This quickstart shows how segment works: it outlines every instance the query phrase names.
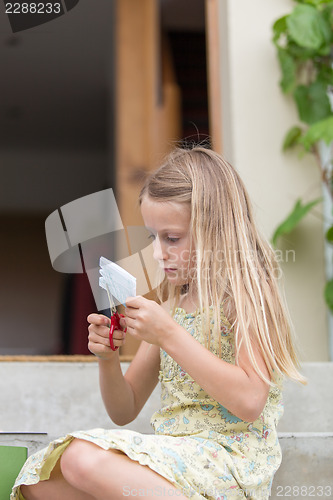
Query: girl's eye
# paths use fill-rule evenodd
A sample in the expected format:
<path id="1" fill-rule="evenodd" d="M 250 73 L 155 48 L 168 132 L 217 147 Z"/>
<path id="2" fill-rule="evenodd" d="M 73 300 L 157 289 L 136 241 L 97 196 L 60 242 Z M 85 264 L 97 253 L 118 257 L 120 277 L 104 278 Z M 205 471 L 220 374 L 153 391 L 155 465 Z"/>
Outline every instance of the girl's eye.
<path id="1" fill-rule="evenodd" d="M 166 236 L 165 239 L 167 242 L 174 243 L 178 242 L 180 238 L 174 238 Z M 157 237 L 153 234 L 149 234 L 151 235 L 148 235 L 148 239 L 150 239 L 154 241 L 156 238 Z"/>

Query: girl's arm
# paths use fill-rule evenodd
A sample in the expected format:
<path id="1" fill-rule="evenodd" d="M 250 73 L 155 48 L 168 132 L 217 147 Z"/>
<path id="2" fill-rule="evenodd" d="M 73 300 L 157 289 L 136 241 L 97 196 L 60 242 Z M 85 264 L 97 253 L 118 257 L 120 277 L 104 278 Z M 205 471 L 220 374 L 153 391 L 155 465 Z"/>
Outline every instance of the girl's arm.
<path id="1" fill-rule="evenodd" d="M 245 348 L 242 346 L 239 353 L 239 367 L 218 358 L 192 337 L 190 333 L 173 320 L 171 316 L 161 309 L 159 305 L 142 297 L 137 297 L 127 301 L 125 313 L 128 332 L 138 338 L 159 346 L 163 349 L 213 398 L 235 415 L 243 420 L 251 422 L 258 418 L 264 407 L 268 396 L 269 386 L 256 373 L 251 364 Z M 269 380 L 269 375 L 263 359 L 258 350 L 254 348 L 255 356 L 260 369 Z"/>
<path id="2" fill-rule="evenodd" d="M 124 376 L 122 372 L 119 356 L 119 351 L 112 351 L 109 342 L 109 330 L 110 320 L 105 316 L 91 313 L 88 317 L 89 327 L 89 350 L 97 356 L 99 364 L 99 377 L 101 394 L 106 409 L 112 421 L 118 425 L 125 425 L 136 418 L 158 382 L 159 364 L 159 348 L 143 341 L 140 346 L 130 366 Z M 123 331 L 115 330 L 114 335 L 114 344 L 119 347 L 124 344 L 125 335 Z M 121 326 L 125 327 L 125 320 L 120 319 Z M 162 307 L 168 307 L 164 303 Z"/>
<path id="3" fill-rule="evenodd" d="M 118 352 L 114 356 L 112 360 L 99 359 L 99 372 L 100 388 L 103 401 L 108 414 L 113 422 L 118 425 L 124 425 L 134 420 L 139 413 L 155 387 L 158 381 L 159 365 L 159 347 L 150 345 L 143 341 L 140 345 L 138 350 L 130 366 L 124 376 L 122 372 Z"/>
<path id="4" fill-rule="evenodd" d="M 252 366 L 245 347 L 241 347 L 239 354 L 239 365 L 234 365 L 219 358 L 208 350 L 198 342 L 183 328 L 175 322 L 174 327 L 167 333 L 162 342 L 162 348 L 213 398 L 235 415 L 243 420 L 251 422 L 258 418 L 266 403 L 270 386 L 259 377 Z M 254 349 L 256 360 L 262 372 L 269 380 L 269 375 L 265 364 L 257 349 Z"/>

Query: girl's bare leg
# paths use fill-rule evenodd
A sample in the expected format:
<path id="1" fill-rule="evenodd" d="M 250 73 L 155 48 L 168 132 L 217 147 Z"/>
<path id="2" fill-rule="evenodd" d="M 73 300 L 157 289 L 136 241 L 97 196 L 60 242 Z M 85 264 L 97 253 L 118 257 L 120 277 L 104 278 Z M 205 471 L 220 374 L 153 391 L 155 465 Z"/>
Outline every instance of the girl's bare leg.
<path id="1" fill-rule="evenodd" d="M 69 484 L 75 488 L 84 492 L 97 500 L 112 500 L 135 496 L 163 496 L 168 497 L 173 496 L 183 500 L 187 498 L 180 489 L 176 489 L 174 485 L 147 466 L 143 466 L 132 460 L 124 454 L 116 450 L 105 450 L 90 442 L 78 439 L 74 439 L 64 452 L 61 458 L 61 468 L 63 476 Z M 79 500 L 86 499 L 82 495 Z"/>
<path id="2" fill-rule="evenodd" d="M 21 492 L 26 500 L 94 500 L 96 498 L 79 490 L 70 485 L 63 477 L 60 467 L 60 460 L 59 460 L 51 473 L 49 480 L 40 482 L 35 485 L 21 485 Z"/>

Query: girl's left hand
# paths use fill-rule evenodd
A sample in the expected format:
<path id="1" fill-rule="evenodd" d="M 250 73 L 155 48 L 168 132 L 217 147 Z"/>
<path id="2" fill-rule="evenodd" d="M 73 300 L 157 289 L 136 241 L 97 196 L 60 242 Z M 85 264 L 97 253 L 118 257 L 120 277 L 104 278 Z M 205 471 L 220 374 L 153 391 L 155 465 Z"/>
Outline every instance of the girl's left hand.
<path id="1" fill-rule="evenodd" d="M 161 347 L 161 343 L 165 340 L 166 333 L 170 332 L 175 323 L 173 319 L 163 307 L 152 300 L 149 300 L 141 296 L 131 297 L 126 300 L 126 309 L 124 310 L 127 332 L 135 337 L 139 340 L 143 340 L 148 343 L 157 345 Z"/>

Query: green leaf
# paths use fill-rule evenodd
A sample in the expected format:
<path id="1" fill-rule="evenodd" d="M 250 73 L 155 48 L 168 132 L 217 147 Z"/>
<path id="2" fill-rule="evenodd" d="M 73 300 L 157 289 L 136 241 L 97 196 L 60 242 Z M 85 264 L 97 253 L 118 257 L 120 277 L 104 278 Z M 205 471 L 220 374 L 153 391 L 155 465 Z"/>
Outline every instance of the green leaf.
<path id="1" fill-rule="evenodd" d="M 304 122 L 310 124 L 310 125 L 327 117 L 331 114 L 331 108 L 327 93 L 327 85 L 323 82 L 317 80 L 308 86 L 300 85 L 294 90 L 294 96 L 297 106 L 300 119 Z"/>
<path id="2" fill-rule="evenodd" d="M 325 84 L 326 86 L 331 85 L 333 85 L 333 69 L 329 63 L 329 65 L 323 64 L 318 64 L 318 69 L 317 80 L 319 80 Z"/>
<path id="3" fill-rule="evenodd" d="M 295 59 L 297 59 L 299 64 L 303 61 L 305 61 L 312 60 L 317 54 L 317 50 L 310 49 L 298 46 L 294 41 L 289 41 L 287 47 L 287 49 L 291 56 Z"/>
<path id="4" fill-rule="evenodd" d="M 294 0 L 298 2 L 298 3 L 309 4 L 315 6 L 319 6 L 324 4 L 331 3 L 332 0 Z"/>
<path id="5" fill-rule="evenodd" d="M 326 239 L 328 242 L 333 244 L 333 226 L 331 226 L 327 231 L 325 237 L 326 235 Z"/>
<path id="6" fill-rule="evenodd" d="M 325 5 L 322 11 L 322 15 L 323 17 L 331 28 L 331 43 L 332 45 L 333 37 L 333 1 L 331 1 L 331 2 Z"/>
<path id="7" fill-rule="evenodd" d="M 274 233 L 272 240 L 273 245 L 276 246 L 277 239 L 282 235 L 290 233 L 298 224 L 309 211 L 317 204 L 323 200 L 320 198 L 304 205 L 302 205 L 301 199 L 298 199 L 292 211 L 287 217 L 278 227 Z"/>
<path id="8" fill-rule="evenodd" d="M 296 83 L 296 67 L 294 63 L 294 60 L 286 50 L 278 48 L 278 57 L 282 73 L 282 78 L 280 82 L 281 89 L 284 93 L 288 93 L 292 91 L 295 87 Z"/>
<path id="9" fill-rule="evenodd" d="M 318 50 L 321 46 L 326 44 L 327 40 L 330 39 L 330 27 L 326 20 L 316 8 L 312 5 L 307 5 L 303 4 L 295 7 L 292 13 L 287 18 L 286 22 L 290 38 L 294 40 L 301 47 Z"/>
<path id="10" fill-rule="evenodd" d="M 322 140 L 328 144 L 333 141 L 333 116 L 331 116 L 323 120 L 312 125 L 303 136 L 299 139 L 299 143 L 301 143 L 307 151 L 310 151 L 312 146 L 319 141 Z"/>
<path id="11" fill-rule="evenodd" d="M 290 148 L 297 144 L 299 138 L 301 137 L 302 133 L 302 129 L 297 126 L 293 126 L 287 133 L 284 140 L 283 145 L 283 151 L 285 151 Z"/>
<path id="12" fill-rule="evenodd" d="M 329 56 L 331 52 L 331 43 L 327 43 L 327 44 L 322 46 L 318 51 L 318 55 L 321 56 Z"/>
<path id="13" fill-rule="evenodd" d="M 276 45 L 279 40 L 280 36 L 285 33 L 286 33 L 287 29 L 286 20 L 287 16 L 284 16 L 278 19 L 277 19 L 273 25 L 273 41 Z"/>
<path id="14" fill-rule="evenodd" d="M 331 280 L 327 282 L 324 290 L 324 295 L 326 303 L 332 312 L 333 312 L 333 280 Z"/>

